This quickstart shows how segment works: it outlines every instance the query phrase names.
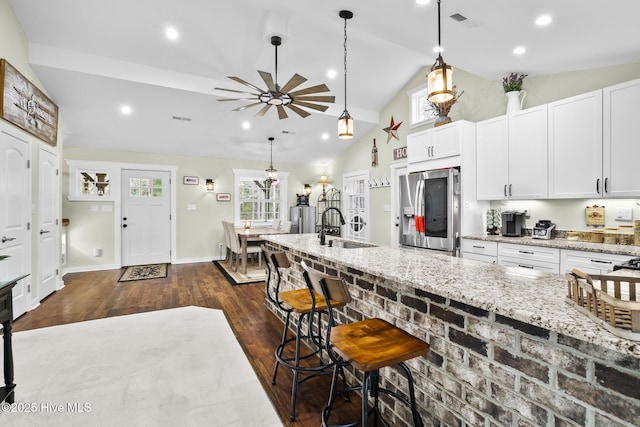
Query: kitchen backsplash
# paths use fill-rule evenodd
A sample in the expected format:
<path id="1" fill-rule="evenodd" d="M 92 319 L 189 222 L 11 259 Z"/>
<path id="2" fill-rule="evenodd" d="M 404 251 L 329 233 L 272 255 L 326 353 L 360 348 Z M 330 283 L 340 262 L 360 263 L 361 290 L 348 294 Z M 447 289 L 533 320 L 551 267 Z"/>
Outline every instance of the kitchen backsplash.
<path id="1" fill-rule="evenodd" d="M 605 206 L 605 227 L 617 227 L 623 225 L 631 225 L 633 219 L 640 219 L 640 199 L 564 199 L 562 200 L 492 201 L 491 208 L 503 211 L 514 210 L 527 210 L 530 214 L 525 223 L 525 228 L 530 229 L 540 220 L 550 220 L 556 224 L 556 229 L 561 231 L 572 230 L 589 230 L 595 227 L 586 225 L 586 217 L 585 210 L 587 206 Z M 632 209 L 632 216 L 631 221 L 615 221 L 619 209 Z"/>

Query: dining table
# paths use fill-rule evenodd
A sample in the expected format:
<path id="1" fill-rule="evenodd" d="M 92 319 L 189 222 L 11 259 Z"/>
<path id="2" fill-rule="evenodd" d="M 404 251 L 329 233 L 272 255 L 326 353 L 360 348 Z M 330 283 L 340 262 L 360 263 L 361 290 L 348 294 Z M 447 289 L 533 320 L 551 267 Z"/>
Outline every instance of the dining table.
<path id="1" fill-rule="evenodd" d="M 253 227 L 249 228 L 241 227 L 235 227 L 235 230 L 238 235 L 240 241 L 242 253 L 242 259 L 241 272 L 246 275 L 247 269 L 247 246 L 248 242 L 263 241 L 260 237 L 262 235 L 288 234 L 288 232 L 270 227 Z"/>

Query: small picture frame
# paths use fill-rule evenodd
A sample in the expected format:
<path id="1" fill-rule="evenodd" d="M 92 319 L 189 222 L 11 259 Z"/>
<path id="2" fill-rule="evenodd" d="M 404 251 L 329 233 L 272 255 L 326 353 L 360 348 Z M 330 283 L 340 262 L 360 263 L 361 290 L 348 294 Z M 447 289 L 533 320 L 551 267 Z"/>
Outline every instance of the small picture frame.
<path id="1" fill-rule="evenodd" d="M 199 183 L 199 177 L 193 176 L 184 176 L 183 179 L 183 184 L 186 185 L 198 185 Z"/>
<path id="2" fill-rule="evenodd" d="M 231 194 L 229 193 L 217 193 L 216 196 L 216 200 L 219 201 L 230 201 L 231 199 Z"/>

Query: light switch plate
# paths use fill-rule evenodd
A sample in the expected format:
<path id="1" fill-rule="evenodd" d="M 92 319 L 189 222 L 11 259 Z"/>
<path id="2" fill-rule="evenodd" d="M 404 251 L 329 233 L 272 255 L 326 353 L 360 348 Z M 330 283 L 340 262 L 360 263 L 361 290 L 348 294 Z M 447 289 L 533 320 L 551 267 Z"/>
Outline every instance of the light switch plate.
<path id="1" fill-rule="evenodd" d="M 187 210 L 190 211 L 195 211 L 196 209 L 196 205 L 194 204 L 188 204 L 187 206 Z"/>

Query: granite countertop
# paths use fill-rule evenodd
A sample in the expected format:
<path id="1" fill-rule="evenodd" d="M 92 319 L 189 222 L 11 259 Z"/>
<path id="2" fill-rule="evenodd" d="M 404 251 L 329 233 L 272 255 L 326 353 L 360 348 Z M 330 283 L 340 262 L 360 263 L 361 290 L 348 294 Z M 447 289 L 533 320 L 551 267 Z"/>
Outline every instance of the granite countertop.
<path id="1" fill-rule="evenodd" d="M 594 243 L 583 241 L 574 241 L 564 238 L 548 239 L 550 240 L 540 239 L 534 239 L 530 236 L 520 237 L 507 237 L 500 235 L 469 235 L 462 238 L 467 239 L 505 243 L 517 244 L 542 247 L 575 250 L 620 255 L 628 255 L 631 257 L 640 257 L 640 246 Z"/>
<path id="2" fill-rule="evenodd" d="M 353 268 L 390 281 L 404 284 L 508 317 L 640 358 L 640 342 L 620 338 L 606 330 L 579 310 L 567 297 L 567 280 L 561 275 L 503 266 L 450 256 L 436 251 L 410 248 L 391 248 L 383 246 L 350 249 L 334 246 L 321 246 L 316 234 L 261 235 L 263 239 L 295 251 L 299 251 L 338 264 Z"/>

